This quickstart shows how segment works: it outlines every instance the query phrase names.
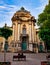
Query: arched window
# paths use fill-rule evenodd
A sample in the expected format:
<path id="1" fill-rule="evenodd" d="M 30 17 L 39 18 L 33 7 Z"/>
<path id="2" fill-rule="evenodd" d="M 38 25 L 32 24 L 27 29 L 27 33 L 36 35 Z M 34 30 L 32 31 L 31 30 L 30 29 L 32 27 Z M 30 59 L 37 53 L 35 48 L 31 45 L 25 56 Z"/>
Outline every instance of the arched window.
<path id="1" fill-rule="evenodd" d="M 22 33 L 25 34 L 26 34 L 26 26 L 24 24 L 23 27 Z"/>
<path id="2" fill-rule="evenodd" d="M 26 28 L 23 28 L 23 34 L 26 34 Z"/>

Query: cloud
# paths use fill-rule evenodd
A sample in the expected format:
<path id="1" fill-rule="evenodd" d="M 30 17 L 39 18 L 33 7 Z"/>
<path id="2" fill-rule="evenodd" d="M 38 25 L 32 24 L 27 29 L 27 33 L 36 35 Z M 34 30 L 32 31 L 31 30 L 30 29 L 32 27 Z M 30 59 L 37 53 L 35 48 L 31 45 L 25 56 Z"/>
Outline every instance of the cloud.
<path id="1" fill-rule="evenodd" d="M 48 5 L 48 0 L 40 0 L 40 4 L 41 2 L 42 6 L 46 6 L 47 3 Z"/>
<path id="2" fill-rule="evenodd" d="M 48 0 L 40 0 L 40 4 L 41 3 L 39 7 L 38 7 L 35 9 L 43 10 L 48 3 Z"/>
<path id="3" fill-rule="evenodd" d="M 10 26 L 12 25 L 11 19 L 14 14 L 18 9 L 19 11 L 19 8 L 23 5 L 19 6 L 21 5 L 9 5 L 4 2 L 1 0 L 0 3 L 0 4 L 4 4 L 2 5 L 0 5 L 0 27 L 5 25 L 3 24 L 6 23 Z M 29 6 L 25 5 L 23 6 L 27 9 L 25 10 L 29 10 L 33 16 L 36 16 L 34 17 L 38 18 L 38 15 L 42 12 L 44 8 L 47 3 L 47 0 L 39 0 L 41 4 L 38 6 L 36 7 L 32 6 L 34 7 L 30 7 L 33 5 Z M 45 1 L 46 1 L 46 2 L 45 3 Z M 20 3 L 19 2 L 19 4 L 20 4 Z"/>
<path id="4" fill-rule="evenodd" d="M 35 8 L 34 9 L 35 14 L 34 12 L 34 14 L 37 19 L 38 17 L 38 15 L 44 11 L 42 10 L 44 10 L 46 5 L 48 4 L 48 0 L 40 0 L 40 4 L 41 2 L 40 6 L 39 6 Z"/>
<path id="5" fill-rule="evenodd" d="M 0 9 L 5 8 L 7 7 L 4 6 L 0 6 Z"/>
<path id="6" fill-rule="evenodd" d="M 6 11 L 8 9 L 12 9 L 17 7 L 14 5 L 8 5 L 6 4 L 1 6 L 0 4 L 0 9 L 4 9 L 5 7 Z"/>
<path id="7" fill-rule="evenodd" d="M 12 19 L 12 17 L 19 7 L 20 6 L 10 5 L 3 5 L 5 6 L 0 6 L 0 27 L 4 26 L 5 22 L 6 23 L 10 26 L 12 26 L 11 17 Z"/>

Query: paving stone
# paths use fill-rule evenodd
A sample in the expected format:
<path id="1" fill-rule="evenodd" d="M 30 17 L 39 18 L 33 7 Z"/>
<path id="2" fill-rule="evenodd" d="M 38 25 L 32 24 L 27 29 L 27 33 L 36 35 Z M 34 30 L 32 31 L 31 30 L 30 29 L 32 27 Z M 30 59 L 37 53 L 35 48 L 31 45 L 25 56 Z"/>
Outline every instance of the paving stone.
<path id="1" fill-rule="evenodd" d="M 26 55 L 26 61 L 13 61 L 13 55 L 17 55 L 17 53 L 6 53 L 6 61 L 12 62 L 11 63 L 11 65 L 41 65 L 41 61 L 46 61 L 47 60 L 46 57 L 49 53 L 36 53 L 38 54 L 31 53 L 33 54 L 29 53 L 31 54 L 27 53 L 29 54 L 25 53 L 23 54 Z M 4 53 L 0 53 L 0 62 L 3 62 L 4 60 Z"/>

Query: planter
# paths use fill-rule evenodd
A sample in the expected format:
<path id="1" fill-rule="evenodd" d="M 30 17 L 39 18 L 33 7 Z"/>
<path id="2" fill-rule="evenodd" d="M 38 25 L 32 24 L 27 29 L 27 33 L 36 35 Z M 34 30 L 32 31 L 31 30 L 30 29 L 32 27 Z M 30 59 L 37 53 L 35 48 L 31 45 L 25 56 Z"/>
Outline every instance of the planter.
<path id="1" fill-rule="evenodd" d="M 0 62 L 0 65 L 11 65 L 11 62 Z"/>

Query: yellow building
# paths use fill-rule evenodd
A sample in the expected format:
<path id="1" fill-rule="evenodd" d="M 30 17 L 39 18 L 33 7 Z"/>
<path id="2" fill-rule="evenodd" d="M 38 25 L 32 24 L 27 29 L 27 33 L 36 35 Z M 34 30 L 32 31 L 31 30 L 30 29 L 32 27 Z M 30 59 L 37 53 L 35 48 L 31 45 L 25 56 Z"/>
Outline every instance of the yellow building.
<path id="1" fill-rule="evenodd" d="M 31 15 L 29 11 L 25 10 L 22 6 L 22 8 L 14 14 L 11 20 L 12 20 L 12 28 L 11 28 L 13 31 L 13 35 L 11 37 L 10 36 L 8 40 L 9 44 L 9 50 L 13 52 L 16 52 L 21 50 L 26 51 L 38 52 L 38 45 L 40 45 L 40 41 L 37 33 L 38 33 L 38 31 L 35 27 L 36 20 L 34 16 Z M 41 45 L 44 46 L 44 44 Z M 4 41 L 3 40 L 3 42 L 4 42 Z M 3 46 L 4 46 L 4 45 L 3 44 Z"/>

